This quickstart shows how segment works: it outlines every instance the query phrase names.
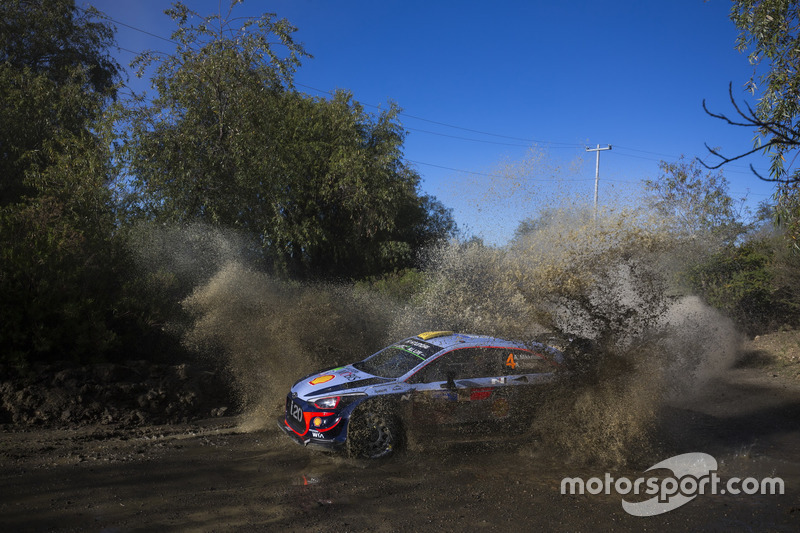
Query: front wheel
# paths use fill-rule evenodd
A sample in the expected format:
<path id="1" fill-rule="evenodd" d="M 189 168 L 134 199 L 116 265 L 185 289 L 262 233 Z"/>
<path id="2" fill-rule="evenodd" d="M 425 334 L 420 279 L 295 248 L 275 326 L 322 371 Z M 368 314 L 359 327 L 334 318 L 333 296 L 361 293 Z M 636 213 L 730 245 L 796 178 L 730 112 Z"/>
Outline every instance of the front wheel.
<path id="1" fill-rule="evenodd" d="M 397 418 L 388 413 L 367 410 L 361 413 L 355 413 L 350 420 L 347 439 L 348 454 L 354 458 L 377 459 L 386 458 L 394 454 L 402 444 L 402 428 Z"/>

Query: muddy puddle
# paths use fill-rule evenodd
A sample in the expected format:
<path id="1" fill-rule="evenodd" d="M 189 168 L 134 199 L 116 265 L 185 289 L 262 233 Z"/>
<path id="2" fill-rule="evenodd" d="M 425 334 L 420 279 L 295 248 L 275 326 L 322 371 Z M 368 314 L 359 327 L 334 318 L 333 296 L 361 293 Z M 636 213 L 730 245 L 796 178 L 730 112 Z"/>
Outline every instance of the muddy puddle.
<path id="1" fill-rule="evenodd" d="M 617 531 L 796 531 L 800 522 L 800 433 L 797 423 L 800 406 L 800 386 L 754 369 L 733 370 L 711 383 L 700 401 L 667 405 L 658 419 L 662 439 L 650 463 L 615 467 L 574 462 L 536 442 L 425 443 L 390 460 L 376 463 L 356 461 L 303 448 L 284 437 L 276 426 L 244 431 L 241 418 L 222 418 L 200 424 L 119 430 L 102 427 L 2 433 L 2 466 L 0 470 L 0 523 L 6 531 L 133 531 L 137 530 L 226 531 L 331 531 L 472 530 L 501 531 L 537 528 L 574 531 L 612 530 Z M 720 479 L 780 477 L 785 484 L 785 495 L 706 494 L 659 516 L 637 517 L 623 511 L 620 494 L 561 494 L 564 477 L 601 478 L 605 476 L 637 478 L 656 462 L 687 452 L 704 452 L 716 458 Z"/>

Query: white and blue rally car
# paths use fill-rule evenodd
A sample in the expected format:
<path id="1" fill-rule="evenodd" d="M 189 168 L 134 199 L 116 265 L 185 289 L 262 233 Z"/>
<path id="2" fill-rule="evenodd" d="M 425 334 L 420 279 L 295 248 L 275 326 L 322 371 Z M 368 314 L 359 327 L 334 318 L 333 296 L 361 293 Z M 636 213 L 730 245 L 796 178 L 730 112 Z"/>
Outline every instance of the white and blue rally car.
<path id="1" fill-rule="evenodd" d="M 540 343 L 524 343 L 483 336 L 459 334 L 448 331 L 433 331 L 419 334 L 391 345 L 359 362 L 309 375 L 294 383 L 287 397 L 284 416 L 278 421 L 285 433 L 301 444 L 346 450 L 352 457 L 371 458 L 388 457 L 403 444 L 407 430 L 430 432 L 437 436 L 445 436 L 450 431 L 475 431 L 502 432 L 521 427 L 530 422 L 542 385 L 552 383 L 563 360 L 563 354 L 556 348 Z"/>

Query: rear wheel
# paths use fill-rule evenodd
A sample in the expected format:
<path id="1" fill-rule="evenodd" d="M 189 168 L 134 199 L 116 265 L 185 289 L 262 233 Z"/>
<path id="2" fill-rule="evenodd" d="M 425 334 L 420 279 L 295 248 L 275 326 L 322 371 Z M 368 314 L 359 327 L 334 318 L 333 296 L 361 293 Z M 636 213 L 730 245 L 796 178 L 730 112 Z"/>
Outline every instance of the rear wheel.
<path id="1" fill-rule="evenodd" d="M 386 458 L 394 454 L 402 444 L 402 426 L 393 414 L 380 411 L 367 409 L 361 412 L 356 412 L 351 419 L 348 431 L 347 442 L 348 452 L 351 457 L 370 459 Z"/>

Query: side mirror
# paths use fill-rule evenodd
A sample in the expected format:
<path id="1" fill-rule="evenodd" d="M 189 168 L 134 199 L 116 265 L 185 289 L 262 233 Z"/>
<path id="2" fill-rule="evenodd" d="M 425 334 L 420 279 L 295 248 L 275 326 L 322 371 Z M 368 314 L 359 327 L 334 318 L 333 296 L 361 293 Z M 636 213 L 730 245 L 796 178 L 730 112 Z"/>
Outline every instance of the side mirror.
<path id="1" fill-rule="evenodd" d="M 452 390 L 456 390 L 456 385 L 454 380 L 455 376 L 455 372 L 451 370 L 447 371 L 446 375 L 447 377 L 447 381 L 446 385 L 448 389 Z"/>

